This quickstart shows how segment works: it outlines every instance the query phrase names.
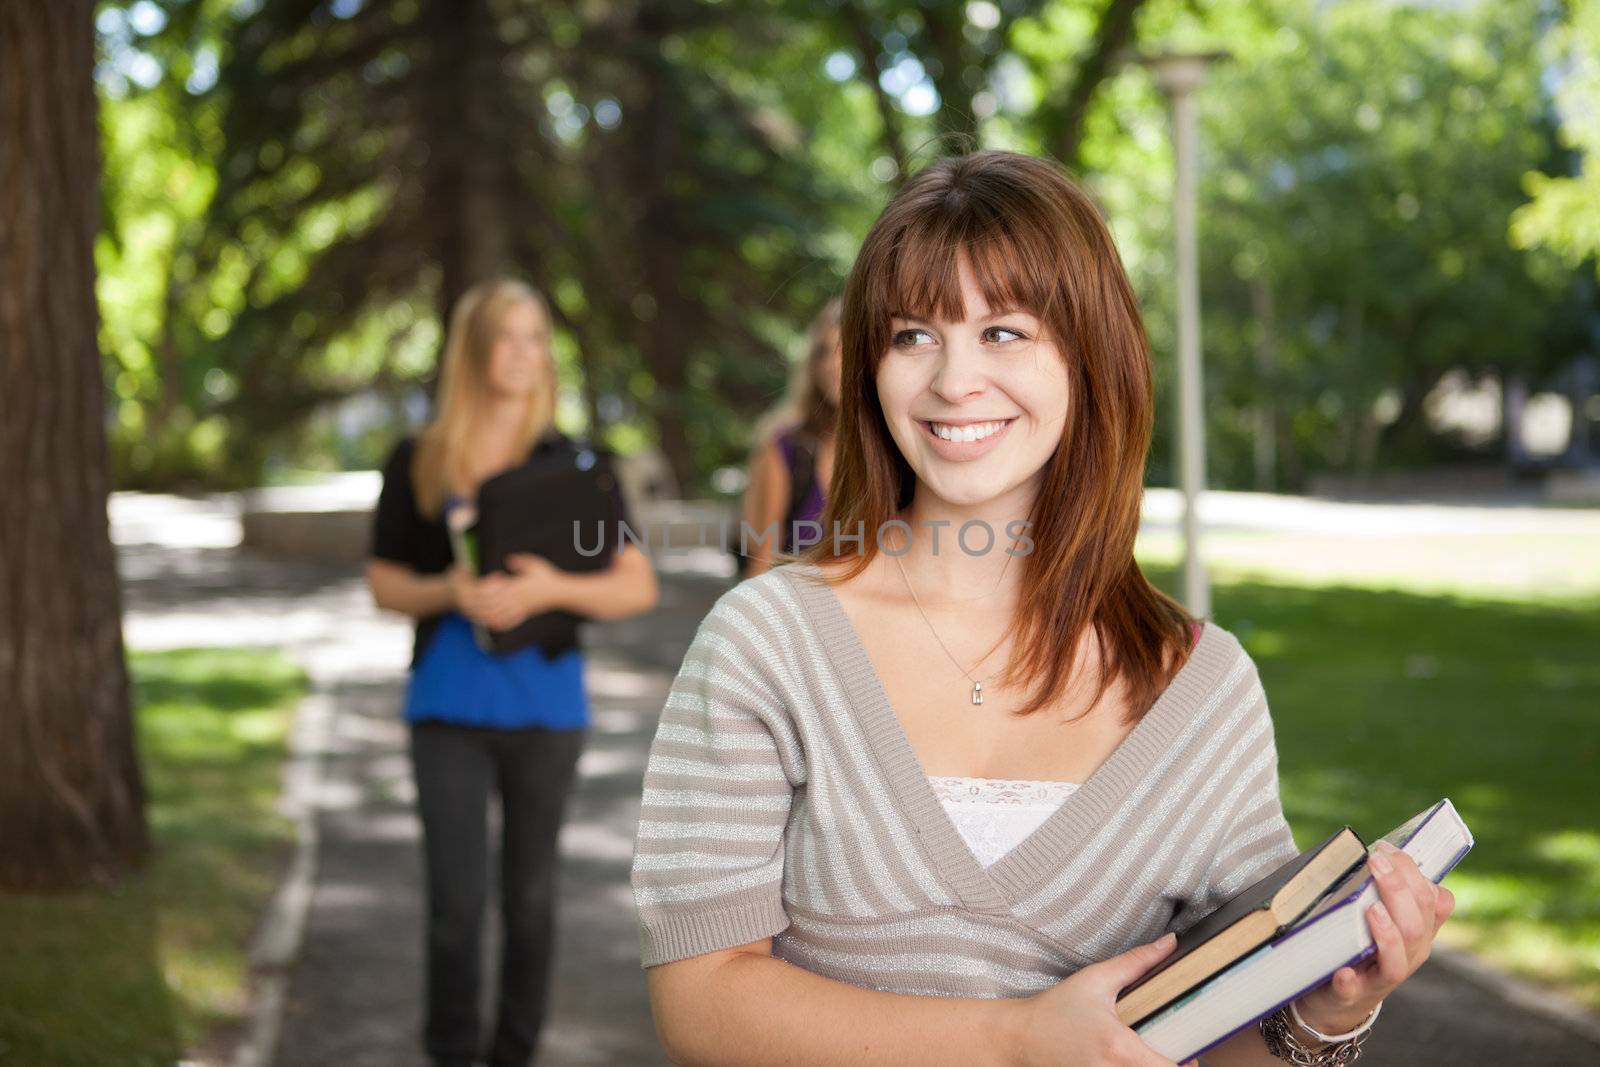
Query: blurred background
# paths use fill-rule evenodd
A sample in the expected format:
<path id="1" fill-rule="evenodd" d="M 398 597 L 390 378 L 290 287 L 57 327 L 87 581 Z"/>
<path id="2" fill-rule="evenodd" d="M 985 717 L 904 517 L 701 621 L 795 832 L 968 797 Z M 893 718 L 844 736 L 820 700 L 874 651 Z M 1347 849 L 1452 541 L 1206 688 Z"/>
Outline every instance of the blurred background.
<path id="1" fill-rule="evenodd" d="M 1176 491 L 1174 156 L 1167 101 L 1133 52 L 1226 50 L 1199 88 L 1198 217 L 1208 492 L 1200 504 L 1216 617 L 1258 661 L 1277 725 L 1286 809 L 1304 846 L 1345 822 L 1373 835 L 1448 794 L 1479 837 L 1452 883 L 1460 902 L 1438 979 L 1400 1010 L 1433 1045 L 1382 1063 L 1560 1063 L 1600 1060 L 1600 128 L 1600 0 L 980 0 L 905 4 L 878 0 L 145 0 L 0 5 L 1 192 L 0 277 L 14 298 L 0 314 L 0 469 L 12 507 L 1 507 L 0 833 L 13 841 L 0 870 L 0 1062 L 24 1064 L 407 1064 L 415 1054 L 420 926 L 415 832 L 398 710 L 410 625 L 374 610 L 359 576 L 382 457 L 429 414 L 444 311 L 475 280 L 511 272 L 549 294 L 562 387 L 558 423 L 616 449 L 636 517 L 663 528 L 736 517 L 755 423 L 782 396 L 813 314 L 840 289 L 861 236 L 902 179 L 939 155 L 997 146 L 1061 159 L 1101 203 L 1143 302 L 1159 397 L 1139 558 L 1171 590 L 1183 548 Z M 665 593 L 655 615 L 592 628 L 595 732 L 565 836 L 562 943 L 548 1063 L 656 1063 L 626 883 L 643 758 L 666 687 L 700 616 L 733 579 L 732 558 L 709 546 L 657 552 Z"/>

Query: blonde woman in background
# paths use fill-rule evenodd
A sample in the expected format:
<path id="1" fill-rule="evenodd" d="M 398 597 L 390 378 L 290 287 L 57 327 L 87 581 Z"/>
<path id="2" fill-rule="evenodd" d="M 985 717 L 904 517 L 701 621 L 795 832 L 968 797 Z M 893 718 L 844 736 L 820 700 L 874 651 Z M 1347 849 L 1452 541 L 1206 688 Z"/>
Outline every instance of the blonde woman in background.
<path id="1" fill-rule="evenodd" d="M 741 558 L 741 575 L 760 575 L 773 564 L 774 553 L 790 553 L 815 539 L 815 531 L 795 524 L 820 519 L 834 460 L 834 431 L 838 413 L 841 363 L 840 322 L 842 302 L 835 297 L 819 312 L 808 331 L 807 357 L 797 365 L 783 401 L 759 421 L 754 437 L 757 443 L 748 464 L 749 476 L 740 516 L 750 531 Z M 774 536 L 763 535 L 771 527 Z"/>
<path id="2" fill-rule="evenodd" d="M 510 572 L 477 576 L 453 559 L 445 517 L 453 507 L 473 505 L 479 485 L 496 474 L 579 447 L 553 427 L 557 385 L 550 349 L 550 319 L 542 296 L 521 282 L 503 278 L 476 285 L 454 307 L 442 359 L 437 413 L 420 432 L 397 443 L 385 465 L 366 572 L 377 606 L 415 617 L 416 628 L 405 708 L 424 844 L 427 896 L 425 1048 L 436 1067 L 470 1067 L 486 1058 L 491 1067 L 526 1067 L 536 1049 L 545 1012 L 552 939 L 558 833 L 590 719 L 575 622 L 554 644 L 495 654 L 477 646 L 471 625 L 507 630 L 533 615 L 560 609 L 591 618 L 621 618 L 649 611 L 658 597 L 653 569 L 638 547 L 623 544 L 609 569 L 591 573 L 565 573 L 537 555 L 513 555 Z M 500 893 L 504 932 L 494 1035 L 486 1055 L 480 1048 L 479 984 L 491 793 L 501 800 Z M 627 518 L 619 493 L 616 517 Z"/>

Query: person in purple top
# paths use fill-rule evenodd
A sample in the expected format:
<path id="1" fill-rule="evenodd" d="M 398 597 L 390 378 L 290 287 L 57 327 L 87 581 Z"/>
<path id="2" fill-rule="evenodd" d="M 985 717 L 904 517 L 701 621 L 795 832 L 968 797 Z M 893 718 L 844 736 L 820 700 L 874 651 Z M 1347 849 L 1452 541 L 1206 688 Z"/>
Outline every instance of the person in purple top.
<path id="1" fill-rule="evenodd" d="M 808 332 L 807 357 L 799 363 L 783 400 L 758 423 L 740 517 L 749 530 L 743 547 L 736 542 L 742 576 L 754 576 L 771 567 L 775 555 L 790 553 L 819 540 L 820 527 L 806 524 L 820 521 L 834 458 L 834 429 L 838 413 L 841 363 L 840 330 L 841 300 L 834 298 L 818 313 Z"/>

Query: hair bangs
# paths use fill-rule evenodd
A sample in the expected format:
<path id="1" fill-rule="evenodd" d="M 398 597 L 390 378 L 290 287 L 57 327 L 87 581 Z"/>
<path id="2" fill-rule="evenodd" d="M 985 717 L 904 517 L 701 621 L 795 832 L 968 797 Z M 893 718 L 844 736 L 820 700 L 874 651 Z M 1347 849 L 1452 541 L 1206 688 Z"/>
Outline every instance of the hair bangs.
<path id="1" fill-rule="evenodd" d="M 1059 303 L 1060 270 L 1041 238 L 1007 226 L 998 213 L 987 212 L 972 198 L 952 210 L 912 219 L 895 240 L 884 244 L 882 268 L 874 272 L 869 290 L 870 316 L 886 338 L 889 318 L 900 317 L 958 322 L 968 319 L 961 285 L 960 264 L 966 263 L 990 312 L 1025 311 L 1046 321 Z"/>

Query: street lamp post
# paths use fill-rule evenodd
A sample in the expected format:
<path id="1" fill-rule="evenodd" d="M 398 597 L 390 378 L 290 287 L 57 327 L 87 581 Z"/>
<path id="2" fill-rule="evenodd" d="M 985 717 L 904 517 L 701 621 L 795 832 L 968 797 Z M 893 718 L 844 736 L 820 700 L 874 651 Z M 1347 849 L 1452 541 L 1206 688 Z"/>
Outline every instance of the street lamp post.
<path id="1" fill-rule="evenodd" d="M 1225 51 L 1182 53 L 1169 52 L 1134 56 L 1135 60 L 1150 69 L 1158 87 L 1170 101 L 1175 155 L 1174 218 L 1176 269 L 1179 404 L 1178 409 L 1178 466 L 1184 538 L 1183 593 L 1186 608 L 1197 617 L 1209 617 L 1211 610 L 1210 586 L 1200 552 L 1199 500 L 1205 488 L 1205 455 L 1196 226 L 1196 159 L 1197 131 L 1192 93 L 1203 83 L 1209 63 L 1228 57 Z"/>

